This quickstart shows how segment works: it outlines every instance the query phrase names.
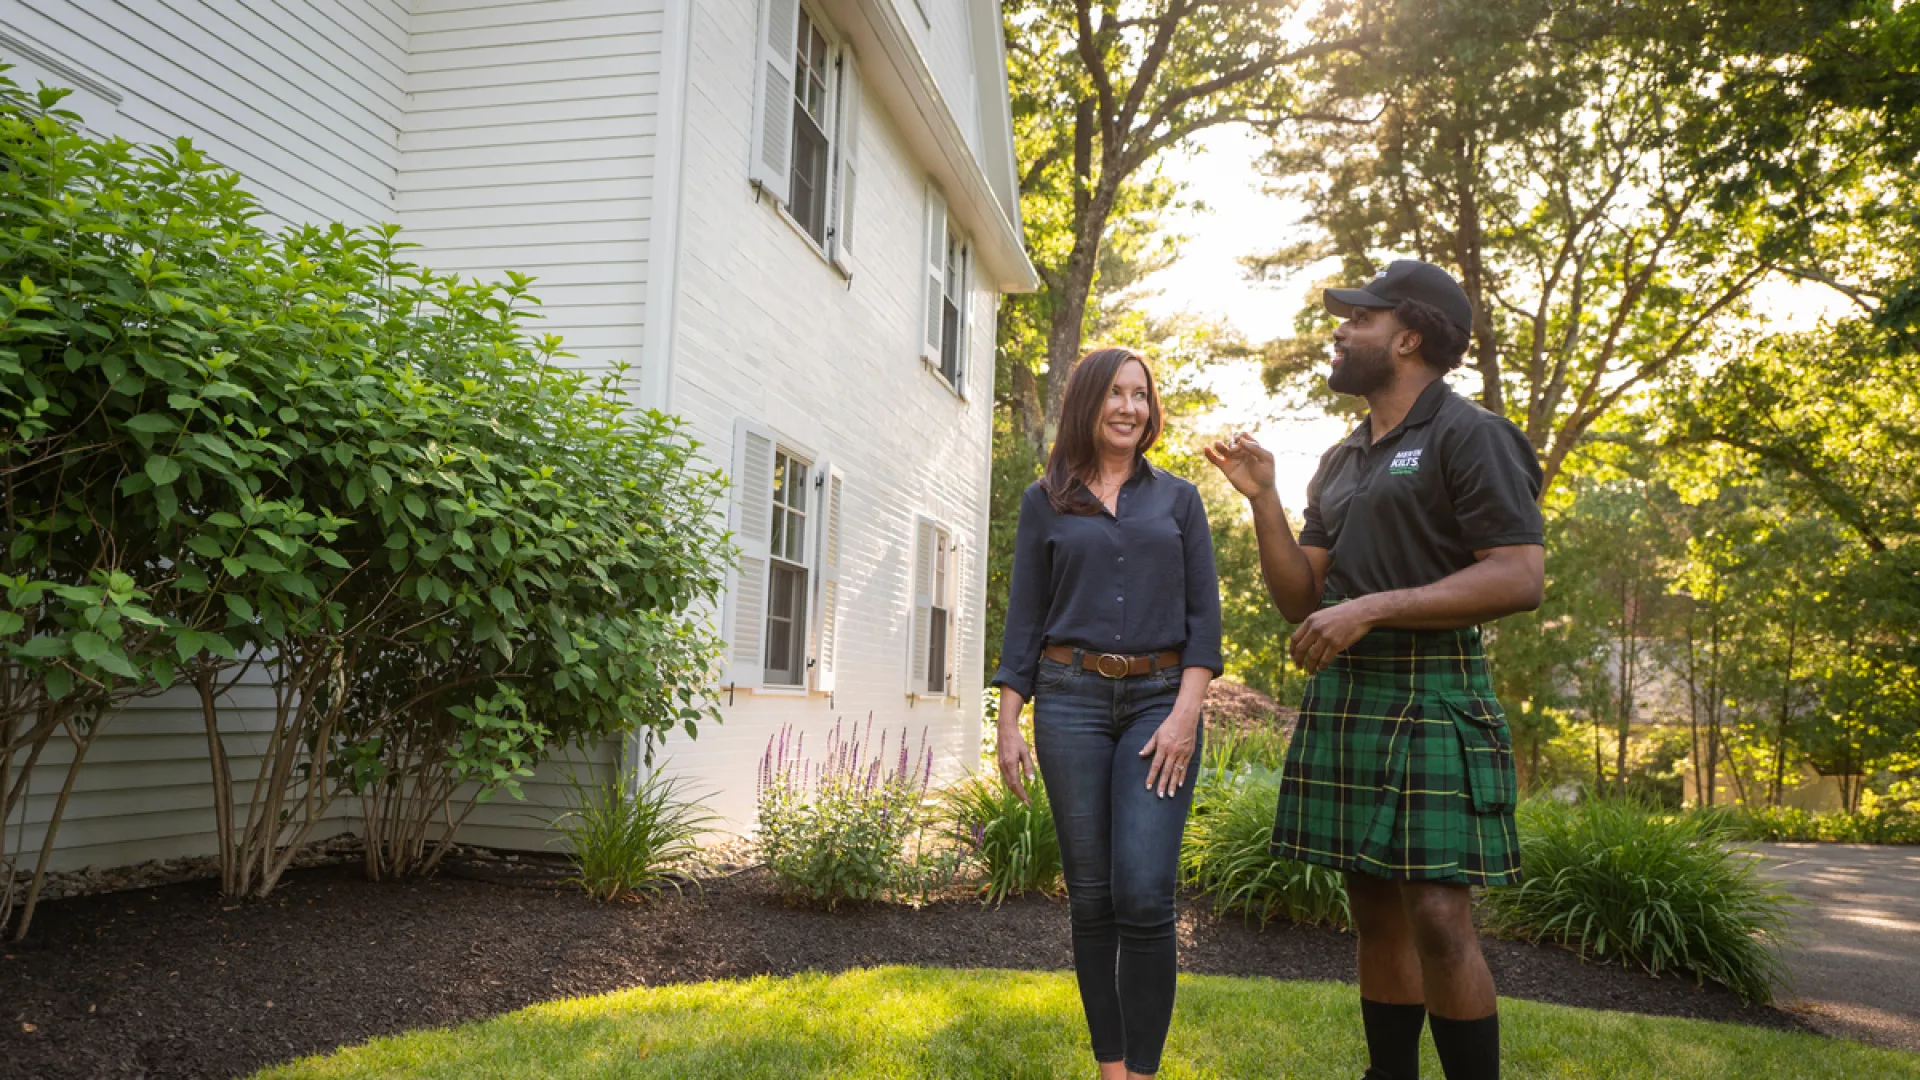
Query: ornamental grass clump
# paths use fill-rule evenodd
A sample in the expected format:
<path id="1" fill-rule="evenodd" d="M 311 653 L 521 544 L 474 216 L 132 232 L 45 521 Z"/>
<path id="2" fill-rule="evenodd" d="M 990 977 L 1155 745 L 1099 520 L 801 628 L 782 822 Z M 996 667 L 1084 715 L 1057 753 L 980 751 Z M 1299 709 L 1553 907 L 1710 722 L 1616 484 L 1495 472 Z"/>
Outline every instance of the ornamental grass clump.
<path id="1" fill-rule="evenodd" d="M 1209 895 L 1217 912 L 1239 912 L 1264 924 L 1279 916 L 1304 925 L 1350 926 L 1351 917 L 1343 881 L 1337 871 L 1273 855 L 1270 846 L 1279 786 L 1278 773 L 1247 771 L 1236 780 L 1206 784 L 1199 788 L 1180 854 L 1181 883 Z"/>
<path id="2" fill-rule="evenodd" d="M 1053 815 L 1044 784 L 1037 774 L 1025 785 L 1031 802 L 1022 802 L 1001 780 L 976 775 L 964 781 L 949 793 L 947 804 L 948 825 L 954 839 L 985 873 L 984 895 L 987 902 L 998 904 L 1008 896 L 1031 892 L 1052 893 L 1061 887 L 1062 866 Z"/>
<path id="3" fill-rule="evenodd" d="M 572 880 L 594 898 L 605 901 L 660 894 L 667 887 L 679 888 L 671 870 L 699 853 L 698 838 L 719 820 L 696 799 L 686 795 L 681 780 L 657 770 L 644 773 L 631 786 L 616 776 L 590 789 L 569 776 L 573 808 L 554 822 L 554 827 L 566 844 L 578 871 Z"/>
<path id="4" fill-rule="evenodd" d="M 1722 843 L 1719 823 L 1696 815 L 1668 813 L 1627 800 L 1592 799 L 1575 805 L 1535 798 L 1521 805 L 1519 829 L 1525 879 L 1520 885 L 1489 890 L 1482 909 L 1492 927 L 1536 941 L 1550 939 L 1590 955 L 1640 966 L 1653 975 L 1684 971 L 1723 984 L 1750 1002 L 1767 1003 L 1784 974 L 1778 955 L 1786 925 L 1788 900 L 1762 882 L 1757 860 Z"/>
<path id="5" fill-rule="evenodd" d="M 830 910 L 843 900 L 881 900 L 912 884 L 914 866 L 908 843 L 920 829 L 934 759 L 924 729 L 916 752 L 909 753 L 906 728 L 902 729 L 896 756 L 889 760 L 889 733 L 883 731 L 876 746 L 871 715 L 863 732 L 848 732 L 837 722 L 818 761 L 806 757 L 803 735 L 796 736 L 789 725 L 771 738 L 760 766 L 757 788 L 758 841 L 766 864 L 789 899 L 824 903 Z"/>

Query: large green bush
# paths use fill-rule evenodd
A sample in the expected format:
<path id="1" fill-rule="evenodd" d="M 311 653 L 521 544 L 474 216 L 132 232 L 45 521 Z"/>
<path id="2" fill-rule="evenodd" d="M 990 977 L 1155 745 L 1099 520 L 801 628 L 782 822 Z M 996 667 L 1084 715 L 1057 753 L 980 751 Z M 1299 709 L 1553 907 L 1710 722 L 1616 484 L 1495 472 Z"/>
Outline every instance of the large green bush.
<path id="1" fill-rule="evenodd" d="M 1539 797 L 1522 803 L 1518 816 L 1525 881 L 1517 886 L 1488 890 L 1483 910 L 1492 927 L 1536 941 L 1546 939 L 1575 947 L 1583 954 L 1639 965 L 1653 975 L 1686 972 L 1724 984 L 1750 1001 L 1768 1002 L 1783 972 L 1776 952 L 1786 928 L 1787 900 L 1763 883 L 1756 860 L 1723 844 L 1717 822 L 1697 815 L 1668 813 L 1633 801 L 1596 799 L 1574 804 Z"/>
<path id="2" fill-rule="evenodd" d="M 718 645 L 689 612 L 716 596 L 729 549 L 710 509 L 724 487 L 669 417 L 628 408 L 618 372 L 597 378 L 565 368 L 557 339 L 530 337 L 528 279 L 467 283 L 408 262 L 395 231 L 308 226 L 268 235 L 237 178 L 184 142 L 149 149 L 87 137 L 50 91 L 30 99 L 0 79 L 0 325 L 0 430 L 8 468 L 0 634 L 6 653 L 0 760 L 10 778 L 52 729 L 107 715 L 113 703 L 184 679 L 203 698 L 227 891 L 265 893 L 335 798 L 358 797 L 369 822 L 369 871 L 398 874 L 430 865 L 429 836 L 445 844 L 475 801 L 505 789 L 555 747 L 639 729 L 651 738 L 715 715 L 703 701 Z M 265 667 L 276 694 L 275 720 L 256 777 L 234 777 L 216 726 L 219 696 L 251 666 Z"/>

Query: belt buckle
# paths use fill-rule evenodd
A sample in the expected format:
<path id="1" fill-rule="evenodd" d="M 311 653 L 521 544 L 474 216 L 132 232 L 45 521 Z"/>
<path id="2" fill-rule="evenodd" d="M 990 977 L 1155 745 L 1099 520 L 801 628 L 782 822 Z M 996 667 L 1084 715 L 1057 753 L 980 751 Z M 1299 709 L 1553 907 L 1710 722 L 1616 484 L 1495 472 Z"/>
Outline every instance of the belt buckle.
<path id="1" fill-rule="evenodd" d="M 1111 679 L 1119 679 L 1127 676 L 1129 669 L 1129 662 L 1127 657 L 1117 654 L 1107 653 L 1101 655 L 1097 658 L 1095 670 L 1098 674 Z M 1107 665 L 1110 660 L 1118 665 L 1118 672 L 1108 672 Z"/>

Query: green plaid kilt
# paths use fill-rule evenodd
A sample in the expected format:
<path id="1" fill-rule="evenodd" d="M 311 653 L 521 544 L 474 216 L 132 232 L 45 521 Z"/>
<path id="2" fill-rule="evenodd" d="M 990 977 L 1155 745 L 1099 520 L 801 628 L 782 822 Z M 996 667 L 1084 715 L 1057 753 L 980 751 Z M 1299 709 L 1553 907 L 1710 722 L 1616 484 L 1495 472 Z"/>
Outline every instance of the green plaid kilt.
<path id="1" fill-rule="evenodd" d="M 1450 882 L 1481 886 L 1514 884 L 1521 878 L 1515 812 L 1517 784 L 1508 729 L 1490 683 L 1479 627 L 1455 631 L 1373 630 L 1311 680 L 1283 768 L 1272 850 L 1278 856 L 1393 880 Z"/>

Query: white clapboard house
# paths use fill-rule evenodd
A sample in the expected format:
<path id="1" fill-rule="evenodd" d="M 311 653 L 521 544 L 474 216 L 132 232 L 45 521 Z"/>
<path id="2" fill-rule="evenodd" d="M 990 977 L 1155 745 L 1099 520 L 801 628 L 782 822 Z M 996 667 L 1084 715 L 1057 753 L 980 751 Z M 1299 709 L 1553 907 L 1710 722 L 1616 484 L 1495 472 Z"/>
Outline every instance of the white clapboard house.
<path id="1" fill-rule="evenodd" d="M 735 483 L 728 515 L 745 553 L 717 616 L 730 645 L 719 700 L 725 723 L 667 741 L 668 769 L 686 775 L 735 828 L 751 825 L 757 762 L 771 734 L 789 723 L 819 738 L 838 718 L 928 734 L 943 773 L 962 771 L 978 756 L 995 315 L 998 295 L 1036 284 L 1022 245 L 1000 13 L 995 0 L 0 0 L 0 54 L 16 83 L 66 86 L 90 129 L 148 143 L 184 136 L 229 165 L 279 221 L 398 222 L 429 264 L 487 278 L 515 270 L 536 275 L 546 321 L 587 368 L 634 365 L 633 402 L 679 414 Z M 58 839 L 55 867 L 106 866 L 214 850 L 204 733 L 193 701 L 165 695 L 119 716 L 89 756 Z M 485 806 L 462 834 L 470 842 L 539 849 L 564 790 L 548 767 L 521 802 Z M 240 687 L 223 716 L 233 754 L 257 754 L 265 687 Z M 10 848 L 33 852 L 65 764 L 50 753 Z M 602 746 L 585 755 L 599 766 L 631 765 L 632 747 Z M 354 828 L 357 805 L 341 802 L 338 830 Z"/>

